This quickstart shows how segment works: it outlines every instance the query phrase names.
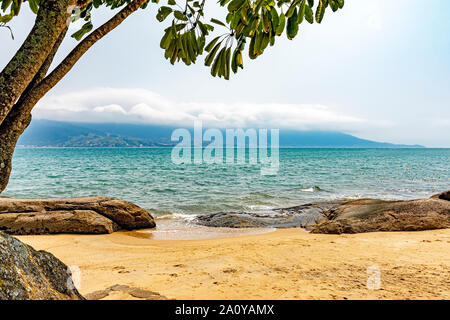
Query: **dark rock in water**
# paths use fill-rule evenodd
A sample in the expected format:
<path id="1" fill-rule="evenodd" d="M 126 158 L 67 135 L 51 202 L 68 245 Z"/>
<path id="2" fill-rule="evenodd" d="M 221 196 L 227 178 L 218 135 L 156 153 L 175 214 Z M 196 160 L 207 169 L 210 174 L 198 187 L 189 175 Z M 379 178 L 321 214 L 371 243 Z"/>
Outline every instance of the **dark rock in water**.
<path id="1" fill-rule="evenodd" d="M 257 228 L 284 227 L 286 228 L 299 226 L 294 216 L 287 216 L 275 215 L 275 212 L 271 211 L 265 212 L 223 212 L 201 215 L 196 218 L 196 223 L 206 226 L 211 227 L 243 228 Z"/>
<path id="2" fill-rule="evenodd" d="M 337 202 L 322 202 L 318 203 L 308 204 L 287 208 L 259 211 L 222 212 L 201 215 L 196 218 L 196 222 L 201 225 L 212 227 L 247 228 L 290 228 L 299 227 L 306 228 L 319 222 L 327 218 L 323 213 L 340 204 Z"/>
<path id="3" fill-rule="evenodd" d="M 66 265 L 49 253 L 44 251 L 36 251 L 31 247 L 22 243 L 17 239 L 0 231 L 0 299 L 3 300 L 80 300 L 84 299 L 79 293 L 73 284 L 70 271 Z"/>
<path id="4" fill-rule="evenodd" d="M 96 234 L 111 233 L 123 229 L 129 230 L 155 227 L 154 219 L 147 211 L 129 202 L 106 197 L 87 197 L 83 198 L 57 199 L 22 199 L 0 198 L 0 230 L 16 235 L 35 234 L 76 233 L 89 234 Z"/>
<path id="5" fill-rule="evenodd" d="M 368 199 L 354 200 L 343 201 L 340 206 L 326 212 L 328 220 L 320 223 L 312 229 L 311 233 L 323 233 L 332 234 L 373 232 L 384 231 L 416 231 L 447 228 L 450 228 L 450 202 L 436 198 L 425 199 L 406 201 L 388 201 Z"/>
<path id="6" fill-rule="evenodd" d="M 444 200 L 450 201 L 450 190 L 448 190 L 439 194 L 434 195 L 430 198 L 436 198 Z"/>

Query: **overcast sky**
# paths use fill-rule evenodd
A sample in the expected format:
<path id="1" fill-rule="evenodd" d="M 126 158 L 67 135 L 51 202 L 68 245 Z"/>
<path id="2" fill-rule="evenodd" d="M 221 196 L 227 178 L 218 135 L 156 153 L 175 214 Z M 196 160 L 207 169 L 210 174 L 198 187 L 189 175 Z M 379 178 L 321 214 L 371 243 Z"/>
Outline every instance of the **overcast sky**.
<path id="1" fill-rule="evenodd" d="M 301 24 L 299 35 L 292 41 L 279 37 L 275 46 L 269 48 L 256 60 L 245 59 L 245 69 L 228 81 L 210 76 L 209 69 L 203 66 L 202 60 L 194 66 L 172 65 L 164 59 L 159 43 L 163 30 L 167 25 L 156 22 L 154 5 L 139 11 L 97 44 L 81 59 L 68 76 L 43 99 L 33 112 L 35 118 L 80 121 L 111 122 L 140 122 L 183 125 L 192 125 L 194 119 L 202 119 L 207 126 L 226 127 L 264 127 L 338 130 L 364 138 L 395 143 L 420 144 L 432 147 L 450 147 L 450 0 L 346 0 L 345 8 L 335 13 L 328 11 L 321 25 Z M 4 66 L 21 44 L 32 25 L 34 17 L 24 5 L 24 13 L 11 24 L 15 37 L 13 41 L 6 29 L 0 29 L 0 69 Z M 113 13 L 109 9 L 94 13 L 94 24 L 98 25 Z M 207 9 L 211 16 L 221 17 L 222 10 L 211 0 Z M 77 43 L 69 38 L 64 42 L 58 61 Z"/>

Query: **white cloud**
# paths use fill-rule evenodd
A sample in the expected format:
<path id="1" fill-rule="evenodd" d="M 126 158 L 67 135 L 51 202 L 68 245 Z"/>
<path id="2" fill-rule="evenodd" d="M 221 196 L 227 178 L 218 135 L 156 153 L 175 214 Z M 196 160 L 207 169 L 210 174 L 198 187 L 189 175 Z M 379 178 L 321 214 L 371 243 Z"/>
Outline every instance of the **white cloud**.
<path id="1" fill-rule="evenodd" d="M 322 105 L 267 103 L 263 104 L 249 103 L 213 103 L 177 102 L 145 89 L 115 88 L 98 88 L 65 94 L 48 96 L 40 102 L 33 112 L 35 118 L 56 120 L 90 122 L 104 122 L 145 123 L 181 126 L 192 126 L 194 120 L 202 120 L 204 125 L 208 127 L 255 127 L 305 129 L 321 129 L 350 130 L 368 125 L 366 120 L 349 115 L 341 114 L 332 108 Z"/>
<path id="2" fill-rule="evenodd" d="M 104 112 L 117 113 L 125 115 L 128 113 L 119 105 L 115 104 L 110 104 L 112 105 L 94 107 L 92 110 L 95 112 L 103 113 Z"/>

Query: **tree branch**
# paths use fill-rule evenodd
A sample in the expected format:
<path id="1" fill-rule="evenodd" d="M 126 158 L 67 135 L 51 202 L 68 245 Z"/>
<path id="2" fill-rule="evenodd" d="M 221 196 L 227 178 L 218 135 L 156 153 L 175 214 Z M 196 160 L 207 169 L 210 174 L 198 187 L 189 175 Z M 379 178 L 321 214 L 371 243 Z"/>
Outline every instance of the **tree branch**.
<path id="1" fill-rule="evenodd" d="M 26 96 L 27 93 L 38 85 L 45 78 L 57 52 L 67 33 L 69 27 L 65 27 L 62 31 L 52 49 L 50 53 L 42 65 L 38 72 L 34 77 L 25 90 L 21 97 Z M 21 98 L 19 98 L 18 102 L 15 104 L 20 104 L 21 102 Z"/>
<path id="2" fill-rule="evenodd" d="M 45 61 L 62 31 L 66 26 L 66 22 L 67 18 L 70 14 L 67 9 L 74 0 L 43 0 L 40 4 L 40 8 L 37 15 L 35 23 L 28 36 L 21 47 L 0 74 L 0 124 L 2 123 L 19 97 L 21 96 Z"/>
<path id="3" fill-rule="evenodd" d="M 30 113 L 35 104 L 51 89 L 71 70 L 76 63 L 95 43 L 117 27 L 119 25 L 129 16 L 140 8 L 148 0 L 135 0 L 115 15 L 108 21 L 91 33 L 77 45 L 59 65 L 35 87 L 23 97 L 23 102 L 14 109 L 24 115 Z"/>

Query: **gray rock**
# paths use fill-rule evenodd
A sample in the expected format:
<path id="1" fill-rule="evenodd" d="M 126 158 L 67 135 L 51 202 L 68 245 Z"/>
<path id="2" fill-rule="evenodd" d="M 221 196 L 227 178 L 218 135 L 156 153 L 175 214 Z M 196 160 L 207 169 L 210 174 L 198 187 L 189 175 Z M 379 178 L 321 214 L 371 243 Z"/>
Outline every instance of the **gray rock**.
<path id="1" fill-rule="evenodd" d="M 326 220 L 325 211 L 337 206 L 339 202 L 320 202 L 318 203 L 307 204 L 288 208 L 283 208 L 270 210 L 258 211 L 223 212 L 201 215 L 196 218 L 196 223 L 202 225 L 212 227 L 247 228 L 289 228 L 298 227 L 307 228 L 321 221 Z"/>
<path id="2" fill-rule="evenodd" d="M 80 300 L 84 299 L 73 285 L 70 270 L 66 265 L 49 253 L 44 251 L 38 251 L 14 238 L 0 231 L 0 300 L 26 300 L 30 299 L 37 300 Z"/>

